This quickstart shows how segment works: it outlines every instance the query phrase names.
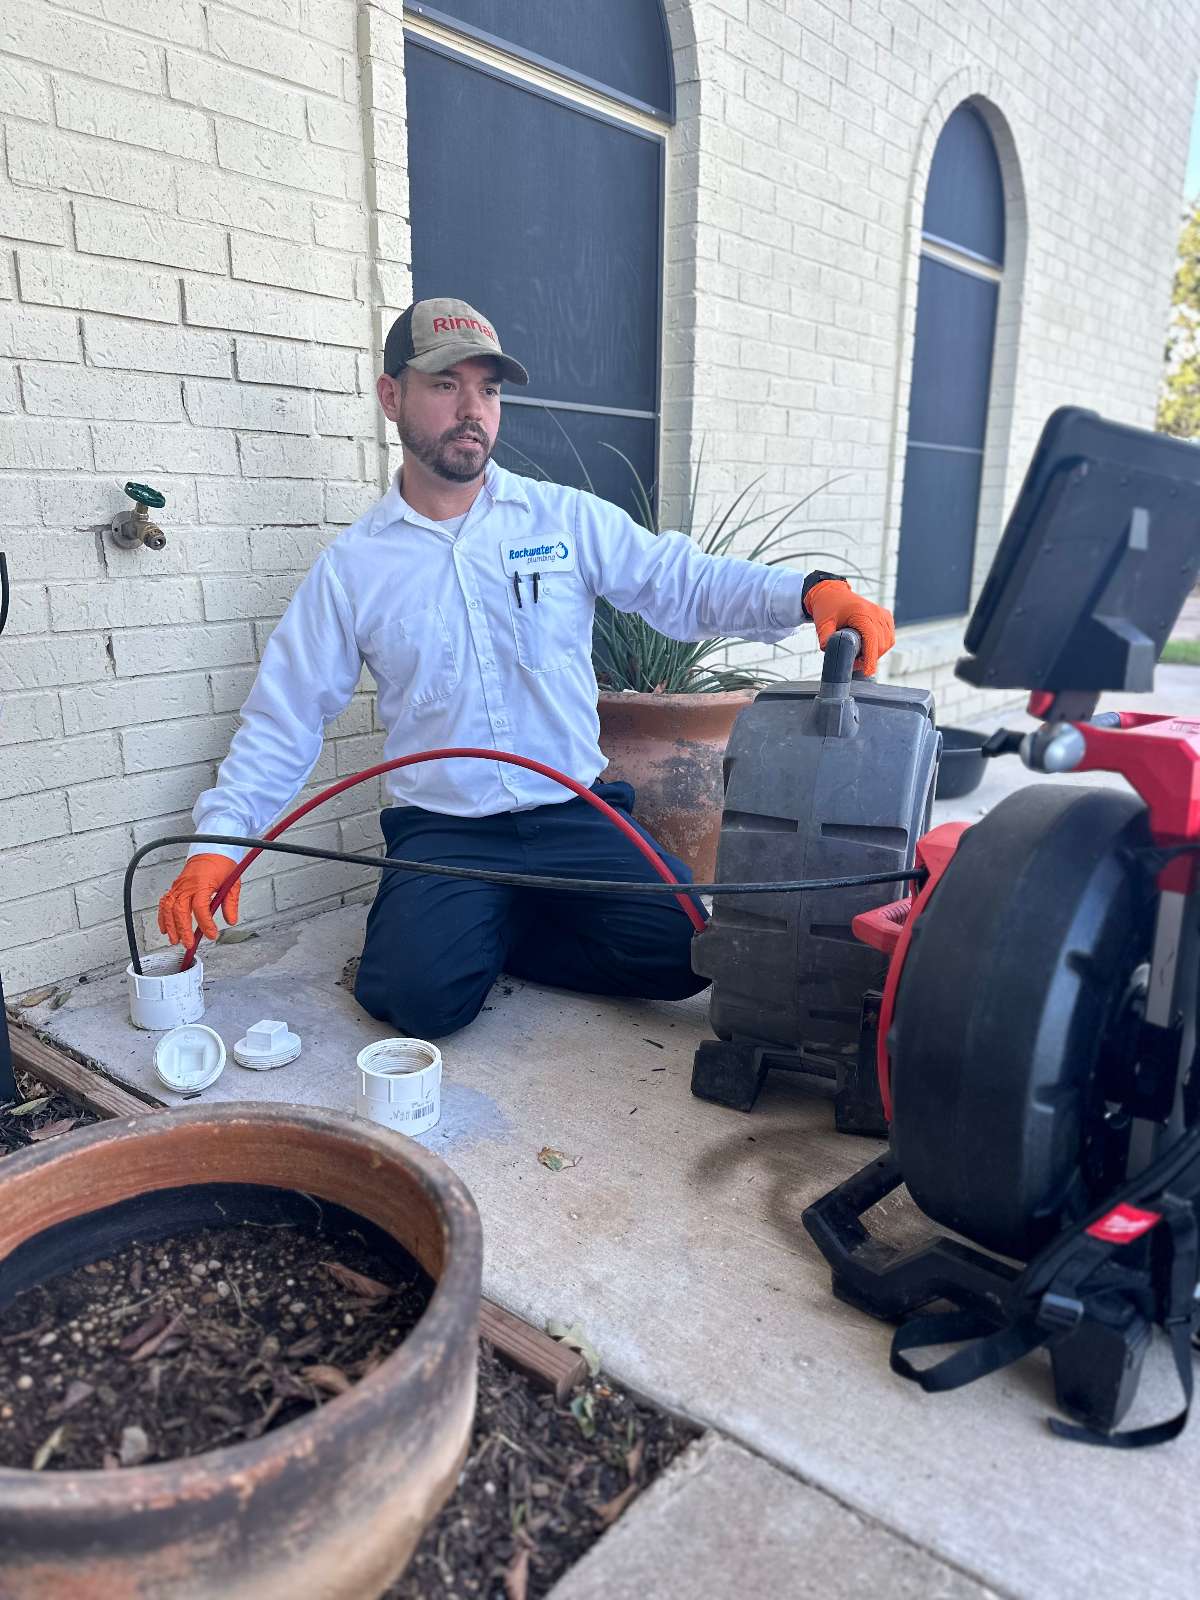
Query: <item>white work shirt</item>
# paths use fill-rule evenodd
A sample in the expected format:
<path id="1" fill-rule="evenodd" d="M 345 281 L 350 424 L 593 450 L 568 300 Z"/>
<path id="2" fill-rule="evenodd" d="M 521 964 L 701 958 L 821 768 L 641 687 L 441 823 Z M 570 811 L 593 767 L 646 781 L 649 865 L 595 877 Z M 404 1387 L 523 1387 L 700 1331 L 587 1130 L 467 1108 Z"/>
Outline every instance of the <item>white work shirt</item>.
<path id="1" fill-rule="evenodd" d="M 809 619 L 801 606 L 802 574 L 739 559 L 708 556 L 680 532 L 653 535 L 612 504 L 583 491 L 519 477 L 489 463 L 481 491 L 465 518 L 440 525 L 411 510 L 395 482 L 375 507 L 324 550 L 302 582 L 269 640 L 216 786 L 200 795 L 193 812 L 196 831 L 257 836 L 295 797 L 320 755 L 325 727 L 347 707 L 365 662 L 377 684 L 386 759 L 440 747 L 475 746 L 531 756 L 590 786 L 607 764 L 598 742 L 597 685 L 591 661 L 593 611 L 598 595 L 678 641 L 727 634 L 772 644 Z M 500 763 L 456 758 L 391 772 L 385 780 L 389 801 L 467 818 L 518 811 L 571 798 L 559 784 L 532 772 Z M 214 852 L 215 845 L 195 845 L 190 853 Z"/>

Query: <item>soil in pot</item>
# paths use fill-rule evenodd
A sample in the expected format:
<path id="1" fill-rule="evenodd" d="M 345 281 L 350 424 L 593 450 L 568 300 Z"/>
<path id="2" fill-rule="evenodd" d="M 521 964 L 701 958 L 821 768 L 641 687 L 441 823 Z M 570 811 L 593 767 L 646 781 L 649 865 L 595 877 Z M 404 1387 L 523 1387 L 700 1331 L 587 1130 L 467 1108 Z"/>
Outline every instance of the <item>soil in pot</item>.
<path id="1" fill-rule="evenodd" d="M 117 1252 L 25 1291 L 4 1310 L 0 1327 L 0 1466 L 48 1471 L 128 1467 L 186 1456 L 260 1436 L 346 1391 L 395 1348 L 416 1324 L 432 1292 L 432 1283 L 410 1256 L 381 1255 L 351 1228 L 247 1224 L 148 1242 L 136 1240 Z"/>

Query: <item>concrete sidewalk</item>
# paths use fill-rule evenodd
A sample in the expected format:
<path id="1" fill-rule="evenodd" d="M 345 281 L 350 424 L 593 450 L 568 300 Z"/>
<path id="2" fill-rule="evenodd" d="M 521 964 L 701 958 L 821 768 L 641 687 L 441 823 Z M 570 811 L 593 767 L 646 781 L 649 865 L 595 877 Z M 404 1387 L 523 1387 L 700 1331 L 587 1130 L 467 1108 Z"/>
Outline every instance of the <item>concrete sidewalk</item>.
<path id="1" fill-rule="evenodd" d="M 830 1106 L 776 1073 L 750 1116 L 695 1100 L 688 1091 L 693 1051 L 708 1032 L 703 998 L 675 1005 L 579 998 L 503 979 L 477 1023 L 446 1042 L 443 1121 L 421 1139 L 459 1171 L 474 1193 L 485 1225 L 485 1293 L 540 1326 L 550 1317 L 581 1321 L 613 1379 L 696 1419 L 719 1435 L 635 1504 L 556 1591 L 556 1600 L 682 1600 L 682 1596 L 932 1596 L 968 1600 L 992 1593 L 1032 1600 L 1165 1600 L 1186 1591 L 1200 1568 L 1200 1525 L 1193 1510 L 1200 1428 L 1162 1449 L 1130 1454 L 1065 1445 L 1045 1427 L 1053 1404 L 1046 1361 L 1038 1356 L 958 1393 L 929 1398 L 888 1371 L 889 1330 L 833 1299 L 827 1269 L 799 1223 L 803 1207 L 878 1154 L 878 1144 L 835 1134 Z M 350 1109 L 356 1049 L 385 1032 L 362 1014 L 336 979 L 360 941 L 365 908 L 350 907 L 209 951 L 206 1019 L 231 1045 L 260 1016 L 282 1016 L 304 1036 L 304 1054 L 292 1065 L 264 1075 L 229 1065 L 205 1099 L 293 1101 Z M 120 975 L 73 987 L 57 1010 L 48 1001 L 26 1019 L 130 1085 L 170 1098 L 152 1076 L 153 1037 L 131 1029 Z M 938 814 L 971 817 L 1032 776 L 1011 758 L 991 763 L 986 788 Z M 1170 1416 L 1179 1400 L 1162 1350 L 1154 1353 L 1133 1421 Z M 1161 669 L 1155 707 L 1200 713 L 1200 671 Z M 916 1238 L 928 1228 L 905 1197 L 885 1205 L 888 1230 Z M 536 1159 L 546 1144 L 579 1161 L 554 1173 Z"/>

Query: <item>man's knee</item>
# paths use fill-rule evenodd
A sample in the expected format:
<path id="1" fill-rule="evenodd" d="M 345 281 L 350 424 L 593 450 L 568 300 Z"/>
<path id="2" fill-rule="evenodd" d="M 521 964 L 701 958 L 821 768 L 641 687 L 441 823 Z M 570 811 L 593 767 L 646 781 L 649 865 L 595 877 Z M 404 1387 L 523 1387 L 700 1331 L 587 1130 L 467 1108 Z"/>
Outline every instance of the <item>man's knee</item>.
<path id="1" fill-rule="evenodd" d="M 694 973 L 690 958 L 691 941 L 689 937 L 686 944 L 681 946 L 673 953 L 664 952 L 664 959 L 653 969 L 652 980 L 654 986 L 652 998 L 667 1000 L 683 1000 L 700 992 L 708 986 L 710 980 Z"/>
<path id="2" fill-rule="evenodd" d="M 647 917 L 618 957 L 624 963 L 631 991 L 640 993 L 643 998 L 678 1000 L 689 998 L 707 987 L 709 980 L 697 975 L 692 968 L 691 951 L 695 929 L 682 913 L 676 915 L 664 909 L 655 915 Z"/>
<path id="3" fill-rule="evenodd" d="M 681 1000 L 689 998 L 701 992 L 709 986 L 711 979 L 697 975 L 689 968 L 685 971 L 680 969 L 666 975 L 663 984 L 664 992 L 657 997 L 667 1000 Z"/>
<path id="4" fill-rule="evenodd" d="M 440 983 L 426 976 L 416 983 L 400 972 L 384 976 L 364 961 L 360 965 L 355 984 L 355 999 L 370 1015 L 396 1029 L 398 1035 L 429 1040 L 443 1038 L 468 1025 L 478 1015 L 490 986 L 477 987 L 451 983 Z"/>

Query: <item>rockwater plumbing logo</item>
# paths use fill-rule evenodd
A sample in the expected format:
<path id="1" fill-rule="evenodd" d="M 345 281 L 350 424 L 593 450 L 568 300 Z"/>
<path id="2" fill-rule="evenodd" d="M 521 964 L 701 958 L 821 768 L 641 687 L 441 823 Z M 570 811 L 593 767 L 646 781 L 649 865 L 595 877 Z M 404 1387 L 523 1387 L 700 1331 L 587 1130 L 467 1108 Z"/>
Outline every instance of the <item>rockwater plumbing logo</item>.
<path id="1" fill-rule="evenodd" d="M 571 552 L 565 542 L 560 541 L 554 544 L 546 544 L 535 546 L 509 547 L 508 556 L 509 561 L 540 559 L 556 560 L 566 560 Z"/>

